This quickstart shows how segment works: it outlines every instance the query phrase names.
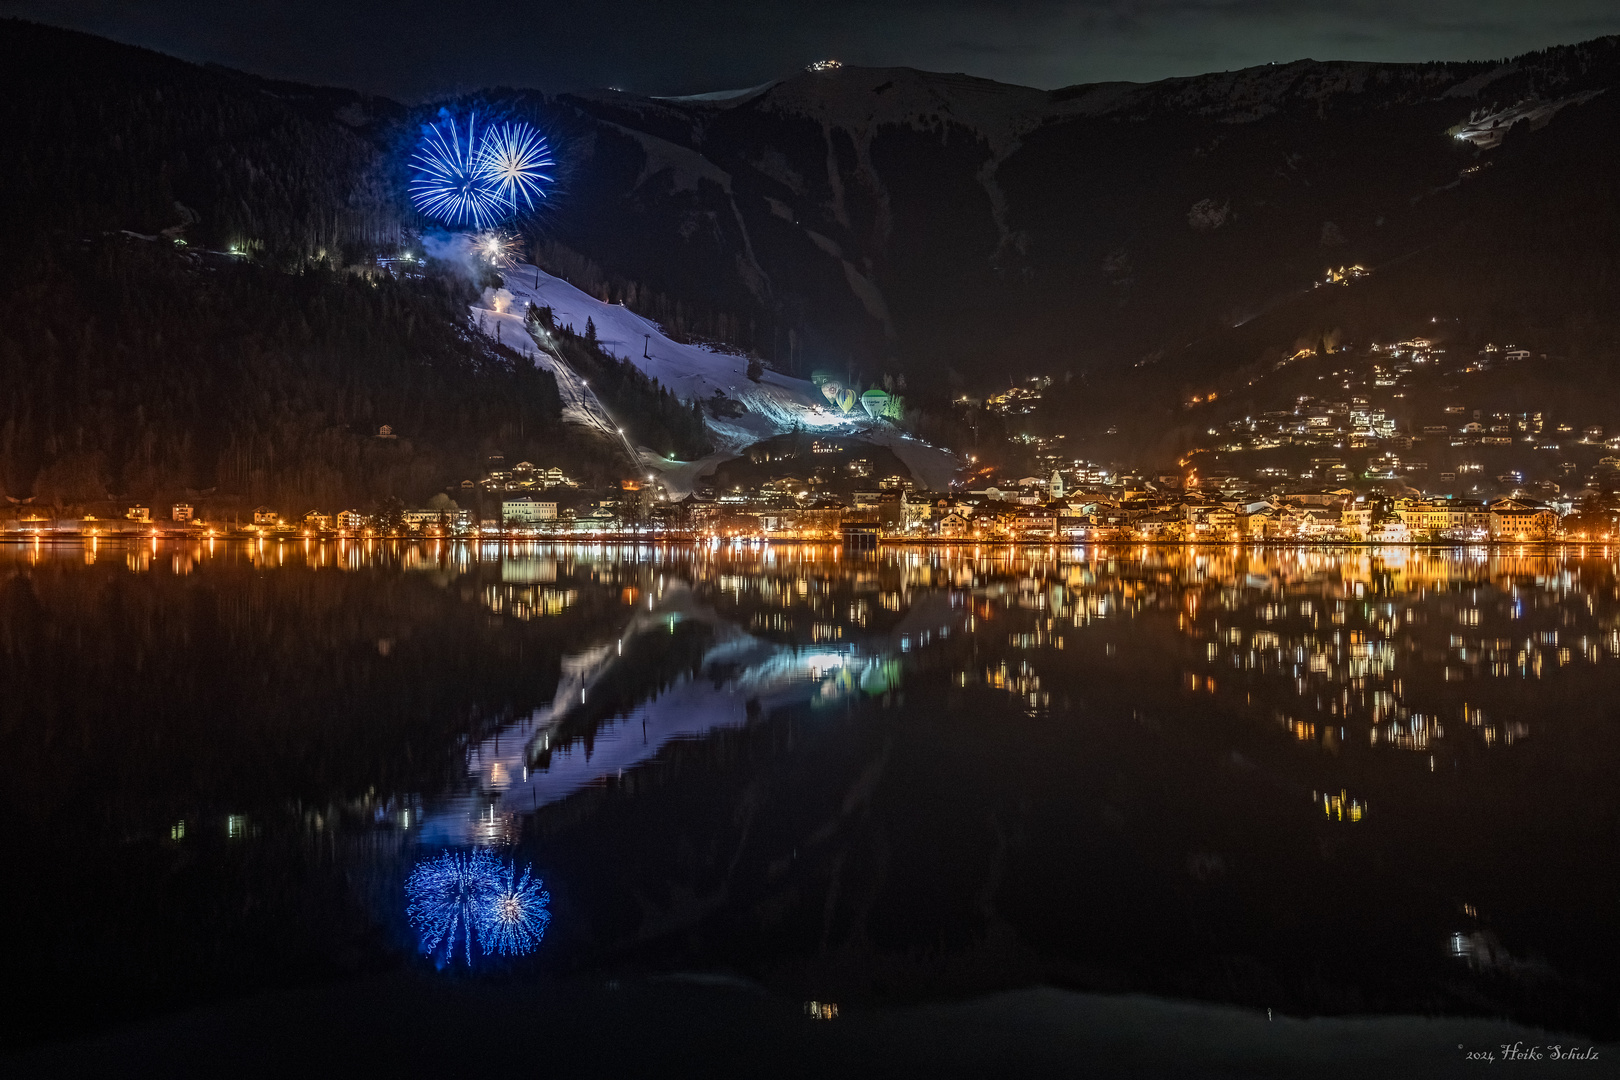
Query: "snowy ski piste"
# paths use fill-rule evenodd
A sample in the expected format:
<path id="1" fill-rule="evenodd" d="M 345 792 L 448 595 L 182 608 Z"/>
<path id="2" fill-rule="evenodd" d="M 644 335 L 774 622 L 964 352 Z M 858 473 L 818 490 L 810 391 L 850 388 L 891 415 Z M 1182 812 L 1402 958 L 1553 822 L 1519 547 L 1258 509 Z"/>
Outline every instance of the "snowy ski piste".
<path id="1" fill-rule="evenodd" d="M 616 304 L 605 303 L 532 266 L 521 264 L 502 271 L 505 287 L 487 291 L 472 307 L 472 319 L 484 332 L 535 361 L 555 376 L 564 405 L 564 420 L 596 428 L 609 438 L 620 439 L 642 468 L 659 474 L 672 499 L 689 496 L 698 479 L 723 462 L 738 456 L 751 444 L 798 428 L 891 448 L 922 488 L 944 491 L 963 465 L 953 453 L 908 435 L 885 422 L 836 414 L 813 383 L 767 369 L 758 383 L 746 377 L 748 358 L 669 340 L 656 323 Z M 717 389 L 748 410 L 735 419 L 705 418 L 717 451 L 693 463 L 676 461 L 625 440 L 620 426 L 584 380 L 531 336 L 523 318 L 528 304 L 551 308 L 555 325 L 583 335 L 587 320 L 593 321 L 602 350 L 632 364 L 683 400 L 709 400 Z"/>

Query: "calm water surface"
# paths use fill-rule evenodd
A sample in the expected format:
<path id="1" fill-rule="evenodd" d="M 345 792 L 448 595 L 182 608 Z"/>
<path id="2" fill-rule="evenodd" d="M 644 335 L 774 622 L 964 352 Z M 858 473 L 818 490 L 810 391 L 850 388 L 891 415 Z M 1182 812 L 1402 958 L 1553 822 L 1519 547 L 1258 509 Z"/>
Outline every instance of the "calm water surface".
<path id="1" fill-rule="evenodd" d="M 426 965 L 405 915 L 404 880 L 424 857 L 488 845 L 545 878 L 554 919 L 537 951 L 473 963 L 490 978 L 535 979 L 666 970 L 728 972 L 792 998 L 857 1002 L 934 999 L 1038 983 L 1235 1002 L 1305 1014 L 1392 1011 L 1497 1015 L 1611 1038 L 1619 1027 L 1620 587 L 1615 553 L 1098 547 L 889 549 L 862 562 L 820 549 L 298 543 L 0 546 L 0 791 L 11 838 L 8 963 L 29 1004 L 5 1018 L 7 1043 L 87 1032 L 120 1019 L 274 987 Z"/>

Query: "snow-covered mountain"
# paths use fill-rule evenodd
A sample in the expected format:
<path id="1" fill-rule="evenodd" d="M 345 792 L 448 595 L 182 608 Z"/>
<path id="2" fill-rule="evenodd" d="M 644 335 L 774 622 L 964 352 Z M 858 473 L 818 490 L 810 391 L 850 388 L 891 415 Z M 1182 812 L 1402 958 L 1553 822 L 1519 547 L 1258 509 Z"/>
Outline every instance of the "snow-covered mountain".
<path id="1" fill-rule="evenodd" d="M 1342 264 L 1382 265 L 1470 229 L 1494 235 L 1544 197 L 1543 167 L 1512 176 L 1479 170 L 1514 117 L 1541 141 L 1613 145 L 1620 71 L 1620 39 L 1607 38 L 1496 62 L 1397 64 L 1301 61 L 1143 84 L 1090 84 L 1049 91 L 915 69 L 846 67 L 807 71 L 745 90 L 666 100 L 604 90 L 536 99 L 572 155 L 568 192 L 536 238 L 541 262 L 593 293 L 652 314 L 683 331 L 734 341 L 803 374 L 853 361 L 868 377 L 904 372 L 913 383 L 989 387 L 1010 372 L 1127 369 L 1241 322 Z M 1508 265 L 1501 254 L 1450 260 L 1482 293 Z"/>
<path id="2" fill-rule="evenodd" d="M 801 72 L 747 89 L 664 100 L 619 92 L 499 92 L 502 103 L 547 126 L 559 149 L 559 185 L 527 238 L 536 264 L 583 291 L 527 279 L 561 313 L 587 311 L 620 353 L 639 365 L 649 332 L 636 313 L 669 328 L 672 339 L 724 341 L 763 357 L 775 371 L 756 386 L 740 376 L 741 358 L 651 338 L 653 374 L 681 396 L 721 390 L 750 402 L 745 416 L 714 428 L 724 448 L 821 417 L 805 379 L 818 369 L 907 379 L 906 399 L 939 422 L 959 393 L 983 394 L 1025 374 L 1057 376 L 1038 421 L 1080 443 L 1118 430 L 1120 439 L 1086 445 L 1097 460 L 1174 460 L 1192 390 L 1246 386 L 1248 369 L 1322 337 L 1400 339 L 1444 317 L 1476 346 L 1510 340 L 1552 355 L 1611 357 L 1620 332 L 1620 229 L 1612 179 L 1620 151 L 1620 38 L 1604 38 L 1509 59 L 1465 63 L 1377 64 L 1304 61 L 1141 84 L 1096 84 L 1047 91 L 913 69 L 844 67 Z M 183 233 L 193 251 L 245 245 L 257 263 L 284 269 L 389 251 L 420 228 L 394 184 L 411 108 L 343 90 L 268 83 L 33 24 L 0 19 L 0 55 L 35 73 L 6 103 L 19 144 L 9 203 L 19 227 L 56 238 Z M 561 374 L 571 416 L 617 435 L 611 416 Z M 1346 289 L 1313 289 L 1329 269 L 1358 264 L 1373 271 Z M 497 317 L 492 296 L 487 318 L 508 343 L 528 338 Z M 30 455 L 11 482 L 25 488 L 39 468 Z M 513 273 L 510 304 L 526 300 L 523 273 Z"/>

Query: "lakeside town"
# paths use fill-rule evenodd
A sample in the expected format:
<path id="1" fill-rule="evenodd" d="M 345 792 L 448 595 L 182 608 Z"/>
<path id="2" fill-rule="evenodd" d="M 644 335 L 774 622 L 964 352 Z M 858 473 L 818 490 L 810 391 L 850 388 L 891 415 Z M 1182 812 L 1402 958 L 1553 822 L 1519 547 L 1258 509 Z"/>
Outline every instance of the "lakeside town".
<path id="1" fill-rule="evenodd" d="M 814 434 L 801 428 L 757 442 L 686 489 L 672 492 L 656 470 L 628 477 L 634 466 L 592 466 L 586 479 L 555 465 L 486 454 L 476 478 L 468 477 L 412 507 L 396 497 L 364 506 L 317 506 L 198 490 L 172 497 L 51 506 L 8 495 L 0 513 L 0 536 L 407 537 L 564 537 L 841 542 L 863 549 L 885 542 L 1370 543 L 1374 544 L 1606 542 L 1620 538 L 1620 439 L 1565 402 L 1512 410 L 1495 407 L 1505 388 L 1523 405 L 1521 378 L 1530 350 L 1492 345 L 1455 357 L 1439 339 L 1422 337 L 1360 347 L 1322 337 L 1282 356 L 1240 389 L 1208 389 L 1183 400 L 1182 448 L 1174 469 L 1131 468 L 1114 427 L 1092 434 L 1055 432 L 1052 376 L 1028 377 L 981 399 L 962 396 L 952 403 L 977 430 L 973 415 L 997 417 L 1006 441 L 997 466 L 963 453 L 960 471 L 945 490 L 928 490 L 892 450 L 857 435 Z M 384 424 L 372 439 L 387 446 L 399 436 Z M 1348 280 L 1362 273 L 1352 266 L 1336 272 Z"/>
<path id="2" fill-rule="evenodd" d="M 1491 498 L 1393 496 L 1348 484 L 1265 491 L 1252 480 L 1114 474 L 1082 466 L 940 491 L 921 490 L 902 471 L 878 475 L 870 448 L 833 446 L 818 439 L 811 454 L 840 457 L 842 462 L 793 472 L 770 468 L 769 453 L 758 454 L 752 472 L 770 472 L 764 479 L 720 487 L 707 483 L 687 498 L 674 500 L 656 479 L 620 481 L 617 488 L 587 487 L 553 467 L 493 460 L 488 474 L 416 507 L 298 509 L 210 500 L 112 504 L 99 512 L 58 518 L 24 504 L 12 505 L 0 533 L 14 537 L 157 535 L 224 537 L 636 537 L 840 541 L 862 546 L 883 542 L 977 541 L 1046 543 L 1064 541 L 1380 543 L 1606 541 L 1620 534 L 1600 489 L 1580 493 L 1582 511 L 1570 499 L 1542 501 L 1521 494 Z"/>

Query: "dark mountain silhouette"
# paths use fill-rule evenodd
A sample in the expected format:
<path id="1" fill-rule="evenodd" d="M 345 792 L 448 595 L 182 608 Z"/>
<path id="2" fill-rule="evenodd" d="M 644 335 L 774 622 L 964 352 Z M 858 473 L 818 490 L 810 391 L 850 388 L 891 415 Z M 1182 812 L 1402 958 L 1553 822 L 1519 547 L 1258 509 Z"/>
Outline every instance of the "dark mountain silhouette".
<path id="1" fill-rule="evenodd" d="M 1601 312 L 1613 308 L 1616 156 L 1620 40 L 1606 39 L 1502 62 L 1434 64 L 1297 63 L 1141 85 L 1103 84 L 1047 92 L 901 68 L 812 71 L 734 96 L 660 101 L 607 93 L 560 95 L 591 181 L 549 225 L 548 260 L 586 284 L 632 304 L 657 294 L 746 317 L 745 343 L 783 361 L 787 329 L 795 332 L 799 365 L 856 363 L 993 382 L 1010 370 L 1114 370 L 1175 355 L 1297 298 L 1330 267 L 1359 262 L 1388 277 L 1390 294 L 1473 321 L 1513 321 L 1533 307 L 1535 323 L 1566 324 L 1585 347 L 1614 340 Z M 1500 145 L 1491 123 L 1522 118 Z M 1524 266 L 1553 267 L 1553 275 L 1528 282 Z"/>
<path id="2" fill-rule="evenodd" d="M 941 411 L 953 391 L 991 389 L 1022 373 L 1059 375 L 1046 420 L 1077 431 L 1122 425 L 1121 454 L 1158 453 L 1188 387 L 1231 387 L 1297 340 L 1405 335 L 1441 315 L 1460 339 L 1508 341 L 1603 368 L 1620 340 L 1620 206 L 1614 162 L 1620 159 L 1620 39 L 1606 38 L 1506 60 L 1435 64 L 1295 63 L 1144 84 L 1098 84 L 1047 91 L 907 69 L 810 70 L 742 92 L 664 100 L 606 91 L 552 94 L 494 89 L 483 95 L 546 126 L 558 145 L 563 180 L 552 206 L 525 227 L 538 262 L 583 288 L 660 320 L 674 335 L 730 341 L 784 370 L 907 374 L 913 404 Z M 19 233 L 5 260 L 7 289 L 23 286 L 40 252 L 126 230 L 222 251 L 236 248 L 270 269 L 366 267 L 422 228 L 403 198 L 401 150 L 427 111 L 339 89 L 296 86 L 188 63 L 79 34 L 0 21 L 0 68 L 10 164 L 1 181 Z M 1347 288 L 1311 288 L 1329 268 L 1357 264 L 1372 272 Z"/>

